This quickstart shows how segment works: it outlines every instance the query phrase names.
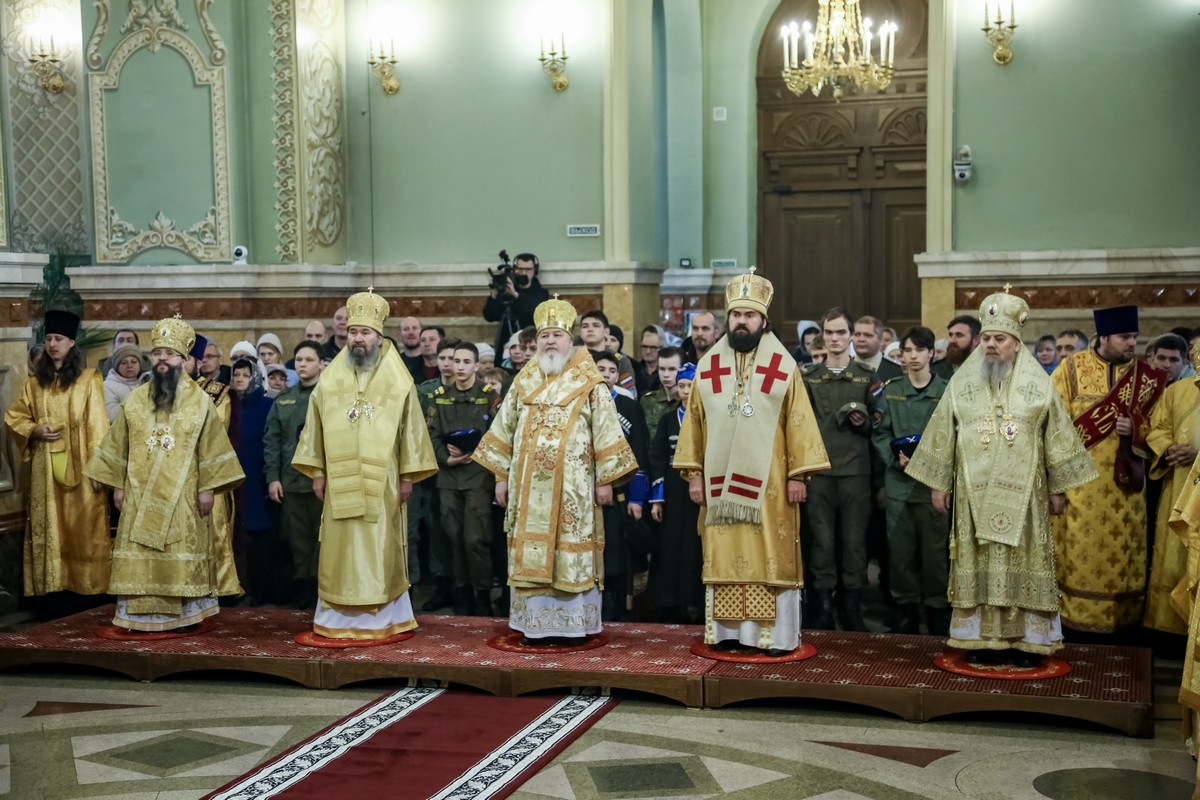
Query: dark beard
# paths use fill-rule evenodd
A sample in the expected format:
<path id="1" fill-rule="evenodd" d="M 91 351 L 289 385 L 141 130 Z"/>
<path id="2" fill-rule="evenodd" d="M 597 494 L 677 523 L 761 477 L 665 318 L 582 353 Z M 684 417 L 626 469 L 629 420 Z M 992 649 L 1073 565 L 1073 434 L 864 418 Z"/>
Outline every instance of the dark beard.
<path id="1" fill-rule="evenodd" d="M 175 401 L 181 370 L 173 368 L 163 373 L 155 371 L 151 378 L 151 394 L 154 411 L 171 410 Z"/>
<path id="2" fill-rule="evenodd" d="M 756 349 L 761 341 L 764 331 L 760 330 L 754 333 L 738 330 L 730 330 L 727 335 L 730 345 L 735 352 L 742 353 L 747 353 Z"/>
<path id="3" fill-rule="evenodd" d="M 956 367 L 962 365 L 970 354 L 970 350 L 964 350 L 954 343 L 949 343 L 946 348 L 945 360 Z"/>

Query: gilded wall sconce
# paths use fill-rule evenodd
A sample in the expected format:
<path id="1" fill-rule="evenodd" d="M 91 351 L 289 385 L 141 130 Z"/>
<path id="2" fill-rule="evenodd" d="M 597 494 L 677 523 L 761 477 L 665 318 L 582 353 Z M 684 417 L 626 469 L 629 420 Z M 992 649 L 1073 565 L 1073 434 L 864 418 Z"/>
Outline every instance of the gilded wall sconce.
<path id="1" fill-rule="evenodd" d="M 398 79 L 394 76 L 394 67 L 397 62 L 395 51 L 395 42 L 393 38 L 390 43 L 390 52 L 385 52 L 382 40 L 379 41 L 378 51 L 376 51 L 374 40 L 369 40 L 368 49 L 368 63 L 372 72 L 377 78 L 384 93 L 389 96 L 398 93 L 400 86 Z"/>
<path id="2" fill-rule="evenodd" d="M 58 57 L 57 50 L 52 36 L 50 37 L 48 50 L 44 42 L 39 42 L 35 45 L 34 39 L 31 35 L 28 45 L 30 69 L 37 78 L 42 89 L 47 93 L 56 95 L 62 93 L 66 86 L 66 77 L 62 67 L 62 61 Z"/>
<path id="3" fill-rule="evenodd" d="M 1013 58 L 1012 44 L 1016 28 L 1014 3 L 1010 1 L 1010 14 L 1007 22 L 1003 19 L 999 0 L 996 5 L 994 20 L 990 18 L 988 4 L 985 0 L 984 7 L 984 25 L 983 30 L 987 44 L 993 48 L 993 60 L 1000 65 L 1007 65 Z"/>
<path id="4" fill-rule="evenodd" d="M 561 33 L 559 39 L 559 46 L 557 51 L 552 36 L 549 52 L 545 51 L 544 39 L 542 40 L 539 60 L 546 75 L 550 77 L 553 90 L 561 93 L 569 87 L 569 79 L 565 73 L 565 63 L 567 59 L 565 48 L 565 39 Z"/>

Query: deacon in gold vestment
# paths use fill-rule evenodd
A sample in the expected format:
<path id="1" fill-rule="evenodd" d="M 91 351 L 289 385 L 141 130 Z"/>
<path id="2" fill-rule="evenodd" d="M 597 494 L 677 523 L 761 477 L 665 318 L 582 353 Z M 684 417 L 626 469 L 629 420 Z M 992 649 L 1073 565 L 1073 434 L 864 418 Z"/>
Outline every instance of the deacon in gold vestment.
<path id="1" fill-rule="evenodd" d="M 89 478 L 114 488 L 113 501 L 121 513 L 112 559 L 111 592 L 118 596 L 114 625 L 137 631 L 179 630 L 218 613 L 214 532 L 210 515 L 216 494 L 234 489 L 244 476 L 224 428 L 209 397 L 183 372 L 182 364 L 194 341 L 194 333 L 188 324 L 177 317 L 160 321 L 152 330 L 152 380 L 131 392 L 85 472 Z"/>
<path id="2" fill-rule="evenodd" d="M 727 286 L 728 333 L 699 360 L 692 394 L 680 431 L 673 464 L 688 481 L 692 501 L 702 506 L 698 525 L 703 547 L 702 579 L 706 586 L 705 642 L 727 650 L 743 645 L 780 656 L 800 646 L 802 566 L 800 547 L 800 505 L 807 497 L 806 475 L 831 466 L 807 393 L 795 362 L 770 330 L 766 314 L 774 290 L 770 282 L 754 274 L 737 276 Z"/>
<path id="3" fill-rule="evenodd" d="M 1200 755 L 1200 666 L 1197 661 L 1197 649 L 1200 645 L 1200 603 L 1196 602 L 1197 589 L 1200 585 L 1200 460 L 1194 462 L 1184 482 L 1183 488 L 1176 501 L 1169 520 L 1170 527 L 1187 551 L 1187 567 L 1182 586 L 1185 591 L 1175 594 L 1188 621 L 1187 641 L 1182 679 L 1178 700 L 1183 707 L 1182 724 L 1183 735 L 1189 751 L 1194 758 Z M 1193 800 L 1200 800 L 1200 764 L 1198 764 L 1196 789 L 1193 794 Z"/>
<path id="4" fill-rule="evenodd" d="M 1147 444 L 1153 454 L 1149 476 L 1162 480 L 1162 490 L 1156 517 L 1156 530 L 1143 625 L 1168 633 L 1187 633 L 1188 621 L 1182 610 L 1189 605 L 1181 600 L 1187 589 L 1186 576 L 1188 553 L 1181 538 L 1172 533 L 1168 524 L 1173 506 L 1183 490 L 1200 446 L 1200 389 L 1192 378 L 1177 381 L 1166 388 L 1151 413 L 1150 431 L 1147 436 Z M 1193 363 L 1200 362 L 1200 342 L 1192 353 Z"/>
<path id="5" fill-rule="evenodd" d="M 932 489 L 933 507 L 944 514 L 950 511 L 950 493 L 954 493 L 949 598 L 953 610 L 948 645 L 967 650 L 970 663 L 1009 663 L 1028 668 L 1062 647 L 1062 634 L 1049 515 L 1062 513 L 1065 492 L 1095 479 L 1095 470 L 1062 402 L 1039 363 L 1021 342 L 1021 331 L 1029 309 L 1023 299 L 1005 292 L 988 296 L 981 305 L 981 344 L 954 374 L 904 472 Z"/>
<path id="6" fill-rule="evenodd" d="M 1131 419 L 1121 414 L 1109 434 L 1089 445 L 1089 452 L 1099 479 L 1067 493 L 1067 511 L 1054 522 L 1058 580 L 1062 598 L 1062 618 L 1064 626 L 1087 632 L 1110 633 L 1141 620 L 1146 584 L 1147 539 L 1145 495 L 1140 487 L 1128 492 L 1113 479 L 1121 437 L 1133 434 Z M 1137 336 L 1136 306 L 1094 311 L 1098 338 L 1096 346 L 1063 359 L 1050 377 L 1072 418 L 1077 418 L 1102 401 L 1134 362 Z"/>
<path id="7" fill-rule="evenodd" d="M 639 468 L 624 436 L 612 397 L 586 347 L 572 351 L 571 332 L 577 314 L 571 305 L 557 298 L 541 303 L 535 311 L 537 354 L 518 374 L 472 459 L 497 475 L 496 500 L 506 509 L 505 525 L 508 541 L 508 583 L 512 590 L 509 627 L 522 633 L 526 642 L 568 646 L 601 631 L 604 531 L 601 505 L 613 504 L 612 484 Z"/>
<path id="8" fill-rule="evenodd" d="M 10 428 L 23 459 L 31 461 L 29 509 L 24 542 L 24 589 L 27 596 L 67 590 L 81 594 L 103 594 L 109 589 L 110 541 L 106 491 L 83 478 L 82 471 L 109 427 L 101 379 L 94 369 L 86 368 L 83 355 L 75 346 L 80 317 L 65 311 L 51 310 L 45 314 L 45 354 L 5 414 L 5 424 Z"/>
<path id="9" fill-rule="evenodd" d="M 347 303 L 349 330 L 347 344 L 323 372 L 309 402 L 305 424 L 291 466 L 312 479 L 314 494 L 324 502 L 319 542 L 318 601 L 313 624 L 313 632 L 327 638 L 381 640 L 417 627 L 409 595 L 407 536 L 407 504 L 414 483 L 437 473 L 437 465 L 412 379 L 392 344 L 382 336 L 389 309 L 388 301 L 370 290 L 351 296 Z"/>

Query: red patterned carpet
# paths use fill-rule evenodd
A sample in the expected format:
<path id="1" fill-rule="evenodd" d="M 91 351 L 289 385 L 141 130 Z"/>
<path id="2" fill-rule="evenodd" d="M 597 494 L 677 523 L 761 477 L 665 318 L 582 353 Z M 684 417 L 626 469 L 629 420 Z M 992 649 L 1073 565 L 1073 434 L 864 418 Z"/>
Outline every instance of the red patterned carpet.
<path id="1" fill-rule="evenodd" d="M 488 639 L 510 632 L 502 619 L 420 616 L 416 636 L 398 644 L 362 649 L 326 650 L 296 644 L 295 635 L 310 628 L 310 612 L 274 608 L 222 610 L 211 633 L 180 639 L 144 642 L 112 641 L 96 635 L 110 621 L 111 605 L 0 637 L 0 668 L 42 663 L 79 664 L 105 668 L 143 680 L 196 670 L 237 670 L 281 676 L 314 688 L 332 688 L 368 679 L 430 679 L 472 686 L 505 697 L 541 690 L 591 686 L 654 693 L 694 707 L 718 707 L 747 700 L 788 697 L 843 701 L 879 708 L 909 719 L 930 719 L 958 712 L 1019 711 L 1074 717 L 1109 725 L 1136 736 L 1152 732 L 1151 658 L 1148 649 L 1069 645 L 1061 657 L 1071 665 L 1071 673 L 1062 677 L 1016 681 L 958 675 L 938 669 L 933 660 L 945 651 L 941 640 L 933 637 L 805 630 L 804 641 L 817 649 L 815 657 L 788 663 L 726 663 L 695 656 L 690 650 L 702 630 L 697 626 L 605 623 L 606 645 L 590 650 L 549 654 L 508 652 L 487 646 Z"/>

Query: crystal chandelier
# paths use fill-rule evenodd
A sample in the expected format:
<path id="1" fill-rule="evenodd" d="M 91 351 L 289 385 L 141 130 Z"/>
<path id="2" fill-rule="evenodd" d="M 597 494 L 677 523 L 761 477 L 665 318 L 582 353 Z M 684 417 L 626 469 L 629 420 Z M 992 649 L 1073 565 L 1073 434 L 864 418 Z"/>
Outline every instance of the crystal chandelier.
<path id="1" fill-rule="evenodd" d="M 835 101 L 840 102 L 844 86 L 851 81 L 860 88 L 884 89 L 890 84 L 893 74 L 896 24 L 886 20 L 877 31 L 873 31 L 871 19 L 862 19 L 859 0 L 818 0 L 818 17 L 815 30 L 807 20 L 799 28 L 795 22 L 783 27 L 784 65 L 782 75 L 789 90 L 798 96 L 809 90 L 817 97 L 827 83 L 831 86 Z"/>

